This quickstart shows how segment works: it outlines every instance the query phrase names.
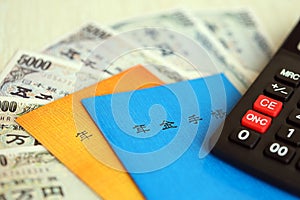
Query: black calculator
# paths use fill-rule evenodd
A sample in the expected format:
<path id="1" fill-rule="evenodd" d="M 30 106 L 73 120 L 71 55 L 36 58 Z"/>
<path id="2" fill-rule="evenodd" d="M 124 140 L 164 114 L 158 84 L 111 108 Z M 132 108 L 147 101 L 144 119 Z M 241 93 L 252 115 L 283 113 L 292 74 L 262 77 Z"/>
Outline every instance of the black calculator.
<path id="1" fill-rule="evenodd" d="M 300 21 L 296 26 L 268 64 L 231 112 L 227 117 L 221 134 L 216 144 L 213 148 L 212 153 L 218 157 L 239 168 L 270 183 L 286 190 L 300 196 Z"/>

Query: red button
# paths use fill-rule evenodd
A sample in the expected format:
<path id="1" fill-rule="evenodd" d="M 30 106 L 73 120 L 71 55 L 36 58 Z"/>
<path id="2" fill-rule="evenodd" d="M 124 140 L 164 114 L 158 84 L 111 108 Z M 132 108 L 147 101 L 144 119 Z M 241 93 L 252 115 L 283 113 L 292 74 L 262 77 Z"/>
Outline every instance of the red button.
<path id="1" fill-rule="evenodd" d="M 248 110 L 246 114 L 243 117 L 241 122 L 243 126 L 247 127 L 260 133 L 265 133 L 271 124 L 272 119 L 269 117 L 259 113 L 252 110 Z"/>
<path id="2" fill-rule="evenodd" d="M 278 101 L 263 95 L 260 95 L 256 100 L 253 106 L 253 107 L 255 110 L 270 116 L 273 117 L 277 117 L 280 112 L 282 108 L 282 102 Z"/>

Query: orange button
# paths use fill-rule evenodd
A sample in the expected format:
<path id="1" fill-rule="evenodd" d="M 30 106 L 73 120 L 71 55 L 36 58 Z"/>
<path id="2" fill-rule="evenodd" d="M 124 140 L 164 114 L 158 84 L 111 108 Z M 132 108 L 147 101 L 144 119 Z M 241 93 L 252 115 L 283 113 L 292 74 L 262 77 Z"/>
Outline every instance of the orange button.
<path id="1" fill-rule="evenodd" d="M 252 110 L 248 110 L 246 114 L 243 117 L 241 123 L 244 126 L 256 131 L 260 133 L 265 133 L 271 124 L 272 119 L 269 117 L 259 113 Z"/>
<path id="2" fill-rule="evenodd" d="M 277 117 L 280 112 L 282 108 L 282 102 L 278 101 L 263 95 L 260 95 L 256 100 L 253 106 L 254 110 L 258 111 L 264 114 L 268 115 L 272 117 Z"/>

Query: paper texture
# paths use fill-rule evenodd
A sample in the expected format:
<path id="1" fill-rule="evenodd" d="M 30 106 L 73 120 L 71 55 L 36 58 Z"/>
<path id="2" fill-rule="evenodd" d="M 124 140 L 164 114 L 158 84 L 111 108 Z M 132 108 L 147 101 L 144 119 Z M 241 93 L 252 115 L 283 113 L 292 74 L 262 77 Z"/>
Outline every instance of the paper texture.
<path id="1" fill-rule="evenodd" d="M 42 107 L 18 118 L 16 121 L 38 140 L 66 166 L 80 178 L 98 194 L 105 199 L 142 199 L 144 198 L 127 173 L 115 170 L 95 159 L 84 146 L 83 142 L 91 143 L 102 149 L 98 153 L 100 157 L 104 158 L 107 162 L 120 169 L 123 168 L 119 161 L 81 104 L 80 100 L 91 96 L 109 94 L 114 92 L 118 92 L 132 90 L 144 87 L 149 87 L 155 85 L 162 84 L 162 82 L 141 66 L 137 66 L 113 77 L 80 91 L 70 95 L 52 103 Z M 93 135 L 85 140 L 79 135 L 86 132 L 88 136 Z"/>
<path id="2" fill-rule="evenodd" d="M 140 189 L 147 199 L 233 199 L 287 199 L 293 199 L 293 196 L 263 182 L 219 160 L 210 154 L 203 158 L 199 159 L 199 149 L 210 127 L 218 127 L 227 114 L 239 99 L 240 95 L 226 78 L 222 76 L 224 88 L 220 87 L 218 75 L 205 78 L 182 82 L 136 91 L 132 94 L 128 92 L 89 98 L 82 101 L 88 111 Z M 206 83 L 211 83 L 211 91 Z M 225 90 L 225 98 L 221 91 Z M 190 86 L 193 91 L 188 91 Z"/>

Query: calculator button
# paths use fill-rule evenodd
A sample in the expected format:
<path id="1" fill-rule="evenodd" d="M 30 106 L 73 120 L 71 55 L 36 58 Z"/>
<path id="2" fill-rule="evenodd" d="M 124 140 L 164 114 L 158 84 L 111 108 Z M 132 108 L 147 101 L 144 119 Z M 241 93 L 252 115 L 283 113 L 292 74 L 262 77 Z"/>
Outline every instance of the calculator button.
<path id="1" fill-rule="evenodd" d="M 229 138 L 231 140 L 241 145 L 251 149 L 255 147 L 255 146 L 258 142 L 260 138 L 260 135 L 257 133 L 253 131 L 241 127 L 232 132 L 232 133 Z"/>
<path id="2" fill-rule="evenodd" d="M 287 101 L 292 94 L 293 92 L 293 88 L 276 82 L 271 82 L 264 91 L 267 95 L 281 101 Z"/>
<path id="3" fill-rule="evenodd" d="M 288 118 L 288 122 L 295 125 L 300 127 L 300 110 L 296 109 L 298 110 L 295 110 L 290 114 Z"/>
<path id="4" fill-rule="evenodd" d="M 296 164 L 296 167 L 299 171 L 300 169 L 300 160 L 298 160 Z"/>
<path id="5" fill-rule="evenodd" d="M 246 114 L 244 115 L 242 119 L 241 124 L 246 127 L 256 131 L 260 133 L 265 133 L 271 124 L 272 119 L 269 117 L 259 113 L 252 110 L 248 110 Z"/>
<path id="6" fill-rule="evenodd" d="M 278 101 L 263 95 L 260 95 L 256 100 L 253 106 L 254 110 L 258 111 L 264 114 L 268 115 L 272 117 L 277 117 L 280 112 L 282 108 L 282 102 Z"/>
<path id="7" fill-rule="evenodd" d="M 297 87 L 299 85 L 300 81 L 300 73 L 297 72 L 293 70 L 291 70 L 287 68 L 282 68 L 282 69 L 278 71 L 276 75 L 276 79 L 289 85 L 294 86 L 292 87 Z"/>
<path id="8" fill-rule="evenodd" d="M 282 126 L 276 134 L 277 137 L 282 140 L 291 143 L 292 145 L 299 146 L 300 146 L 300 130 L 293 127 L 286 126 Z"/>
<path id="9" fill-rule="evenodd" d="M 273 142 L 267 146 L 264 151 L 265 155 L 279 161 L 287 164 L 291 161 L 295 154 L 295 149 L 284 144 L 279 142 Z"/>

